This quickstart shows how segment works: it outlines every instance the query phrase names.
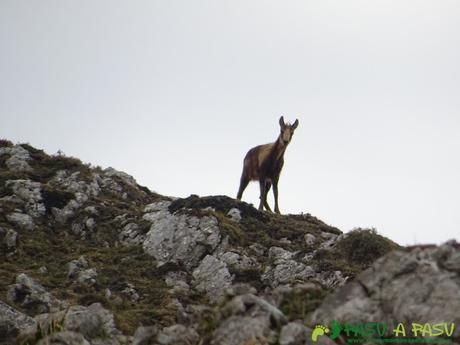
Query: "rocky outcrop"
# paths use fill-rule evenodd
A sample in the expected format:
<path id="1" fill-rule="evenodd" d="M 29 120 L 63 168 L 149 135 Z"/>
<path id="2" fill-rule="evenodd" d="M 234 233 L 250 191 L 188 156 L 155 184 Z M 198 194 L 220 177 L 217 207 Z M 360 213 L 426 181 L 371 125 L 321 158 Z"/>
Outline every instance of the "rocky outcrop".
<path id="1" fill-rule="evenodd" d="M 370 230 L 357 230 L 345 234 L 308 214 L 281 216 L 259 211 L 250 205 L 225 196 L 191 197 L 176 199 L 160 196 L 137 184 L 133 177 L 113 169 L 92 168 L 75 159 L 61 155 L 50 156 L 27 145 L 12 145 L 0 148 L 0 270 L 4 284 L 0 288 L 0 339 L 29 339 L 32 344 L 136 345 L 199 344 L 203 345 L 240 344 L 308 344 L 315 323 L 328 323 L 333 319 L 353 322 L 376 318 L 382 321 L 420 319 L 440 320 L 441 316 L 458 323 L 460 258 L 457 244 L 395 252 L 373 261 L 398 246 Z M 317 344 L 330 344 L 332 340 L 322 336 Z M 357 274 L 371 265 L 363 274 Z"/>
<path id="2" fill-rule="evenodd" d="M 336 291 L 333 295 L 326 298 L 321 306 L 313 312 L 309 319 L 312 324 L 319 323 L 328 324 L 333 320 L 343 323 L 352 323 L 372 321 L 376 321 L 388 324 L 390 328 L 395 328 L 398 323 L 412 324 L 412 322 L 431 323 L 445 322 L 460 325 L 460 247 L 454 240 L 439 247 L 427 248 L 415 248 L 409 251 L 396 251 L 379 259 L 367 270 L 362 273 L 353 281 Z M 460 329 L 456 326 L 453 337 L 460 340 Z"/>

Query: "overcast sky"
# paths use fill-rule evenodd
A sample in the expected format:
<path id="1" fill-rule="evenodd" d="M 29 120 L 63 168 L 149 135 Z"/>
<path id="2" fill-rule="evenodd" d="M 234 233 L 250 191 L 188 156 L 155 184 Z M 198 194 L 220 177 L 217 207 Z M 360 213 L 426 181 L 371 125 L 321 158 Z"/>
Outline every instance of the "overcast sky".
<path id="1" fill-rule="evenodd" d="M 232 0 L 134 1 L 0 0 L 0 136 L 16 142 L 27 142 L 50 153 L 61 150 L 66 154 L 103 167 L 111 166 L 134 176 L 139 183 L 162 194 L 176 196 L 223 194 L 236 197 L 244 154 L 253 146 L 274 141 L 279 133 L 278 119 L 282 115 L 291 123 L 298 117 L 300 124 L 285 155 L 285 166 L 280 181 L 280 208 L 283 213 L 310 213 L 344 231 L 357 227 L 372 227 L 401 244 L 437 243 L 460 236 L 460 2 L 456 0 L 322 0 L 310 1 Z M 252 182 L 242 199 L 258 205 L 258 184 Z"/>

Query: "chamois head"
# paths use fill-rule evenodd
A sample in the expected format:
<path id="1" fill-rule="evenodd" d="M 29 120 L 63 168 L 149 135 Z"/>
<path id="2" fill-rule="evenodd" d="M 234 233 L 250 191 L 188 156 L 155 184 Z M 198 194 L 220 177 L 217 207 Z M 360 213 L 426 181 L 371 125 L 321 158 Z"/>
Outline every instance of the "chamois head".
<path id="1" fill-rule="evenodd" d="M 291 141 L 293 134 L 299 123 L 298 119 L 295 120 L 295 121 L 292 125 L 288 123 L 286 124 L 284 121 L 284 119 L 282 115 L 279 120 L 280 128 L 280 140 L 281 138 L 283 144 L 286 145 Z"/>

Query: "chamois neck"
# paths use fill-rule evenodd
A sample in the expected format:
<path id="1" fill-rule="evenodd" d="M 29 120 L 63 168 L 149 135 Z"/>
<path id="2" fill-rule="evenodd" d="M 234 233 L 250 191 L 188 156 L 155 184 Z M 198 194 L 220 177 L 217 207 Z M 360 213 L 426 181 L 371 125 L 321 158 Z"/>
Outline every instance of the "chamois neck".
<path id="1" fill-rule="evenodd" d="M 285 149 L 289 143 L 288 141 L 287 143 L 282 139 L 282 135 L 280 134 L 277 139 L 276 144 L 275 142 L 275 146 L 277 146 L 281 148 Z"/>
<path id="2" fill-rule="evenodd" d="M 285 143 L 281 135 L 280 135 L 275 143 L 274 147 L 273 148 L 273 153 L 276 157 L 277 159 L 281 157 L 284 153 L 288 144 L 289 143 Z"/>

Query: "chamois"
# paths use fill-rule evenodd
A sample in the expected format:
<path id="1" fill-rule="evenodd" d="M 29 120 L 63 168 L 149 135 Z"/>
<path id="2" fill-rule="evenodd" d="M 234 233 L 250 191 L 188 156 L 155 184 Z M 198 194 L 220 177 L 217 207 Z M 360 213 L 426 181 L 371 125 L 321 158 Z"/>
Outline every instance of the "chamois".
<path id="1" fill-rule="evenodd" d="M 250 181 L 253 180 L 259 181 L 260 187 L 260 199 L 259 210 L 263 210 L 264 206 L 269 212 L 271 210 L 267 202 L 267 195 L 272 185 L 275 202 L 274 212 L 280 214 L 278 203 L 278 183 L 280 175 L 284 162 L 284 154 L 287 147 L 292 138 L 293 134 L 299 123 L 297 119 L 292 125 L 284 123 L 284 119 L 282 115 L 279 120 L 280 129 L 280 134 L 275 142 L 263 145 L 256 146 L 248 151 L 244 159 L 243 167 L 243 171 L 241 176 L 237 199 L 241 200 L 244 191 Z"/>

